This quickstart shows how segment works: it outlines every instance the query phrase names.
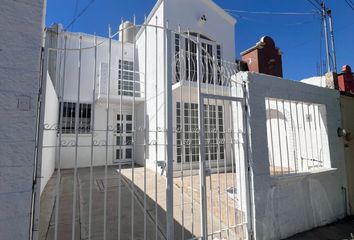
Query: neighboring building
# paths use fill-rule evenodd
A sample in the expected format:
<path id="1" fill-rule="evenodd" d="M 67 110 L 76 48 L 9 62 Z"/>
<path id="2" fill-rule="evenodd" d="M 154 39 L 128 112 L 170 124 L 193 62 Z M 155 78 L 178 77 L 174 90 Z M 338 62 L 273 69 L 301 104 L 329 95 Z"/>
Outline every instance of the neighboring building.
<path id="1" fill-rule="evenodd" d="M 354 75 L 349 65 L 344 65 L 341 70 L 341 72 L 335 75 L 336 77 L 333 81 L 324 80 L 327 78 L 325 76 L 321 77 L 314 77 L 312 81 L 302 80 L 302 82 L 322 87 L 332 88 L 333 85 L 340 93 L 340 101 L 342 122 L 342 126 L 338 130 L 338 135 L 343 138 L 345 154 L 346 168 L 346 175 L 348 183 L 348 188 L 343 189 L 347 197 L 349 208 L 347 212 L 354 216 L 354 179 L 353 175 L 354 163 L 354 143 L 353 139 L 354 133 L 354 121 L 353 117 L 354 115 L 353 111 L 354 107 Z"/>
<path id="2" fill-rule="evenodd" d="M 338 90 L 343 93 L 346 94 L 354 95 L 354 76 L 350 66 L 346 65 L 344 66 L 343 66 L 340 75 L 339 73 L 337 77 L 338 79 Z"/>
<path id="3" fill-rule="evenodd" d="M 275 43 L 272 38 L 268 36 L 263 36 L 260 40 L 256 45 L 242 52 L 241 53 L 242 60 L 248 64 L 249 71 L 259 73 L 280 77 L 283 77 L 282 62 L 282 54 L 280 50 L 276 47 Z"/>

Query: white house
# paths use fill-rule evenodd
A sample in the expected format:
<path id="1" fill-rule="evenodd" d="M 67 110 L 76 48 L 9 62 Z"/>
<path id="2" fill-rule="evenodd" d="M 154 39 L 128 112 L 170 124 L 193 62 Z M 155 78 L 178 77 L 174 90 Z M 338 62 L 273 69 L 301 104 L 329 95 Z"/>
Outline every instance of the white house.
<path id="1" fill-rule="evenodd" d="M 346 183 L 341 177 L 344 171 L 344 164 L 341 138 L 337 138 L 337 128 L 340 123 L 338 93 L 333 90 L 323 89 L 297 82 L 283 80 L 277 77 L 240 71 L 235 59 L 235 28 L 236 20 L 211 0 L 159 0 L 142 25 L 124 22 L 117 33 L 110 32 L 107 38 L 78 33 L 65 32 L 57 25 L 47 29 L 46 38 L 48 79 L 54 86 L 46 92 L 58 96 L 58 104 L 50 96 L 46 96 L 55 106 L 51 110 L 58 109 L 59 121 L 49 117 L 44 131 L 54 131 L 58 134 L 47 134 L 43 152 L 46 163 L 42 163 L 42 170 L 54 171 L 54 161 L 58 169 L 128 164 L 145 166 L 159 173 L 164 174 L 166 165 L 172 165 L 174 172 L 167 175 L 166 188 L 155 183 L 157 188 L 166 190 L 166 196 L 173 197 L 171 177 L 189 175 L 191 180 L 198 173 L 199 195 L 201 236 L 208 236 L 204 228 L 213 223 L 212 200 L 213 195 L 224 196 L 227 206 L 229 201 L 234 203 L 232 210 L 235 214 L 234 227 L 226 224 L 228 217 L 222 216 L 221 199 L 219 207 L 220 233 L 223 220 L 228 230 L 234 228 L 239 236 L 248 239 L 281 239 L 311 228 L 332 222 L 344 216 L 346 211 L 343 197 L 339 197 Z M 217 195 L 212 188 L 212 173 L 225 172 L 225 181 L 231 182 L 231 186 L 218 184 Z M 167 214 L 173 214 L 173 206 L 167 206 Z M 203 223 L 209 212 L 212 218 Z M 205 174 L 211 181 L 207 187 Z M 173 201 L 166 198 L 166 206 Z M 43 181 L 50 177 L 47 171 Z"/>
<path id="2" fill-rule="evenodd" d="M 199 149 L 197 145 L 190 147 L 180 147 L 181 135 L 176 133 L 182 128 L 197 128 L 198 124 L 197 118 L 191 123 L 185 122 L 182 127 L 179 122 L 181 107 L 181 99 L 186 104 L 182 108 L 188 113 L 197 114 L 197 41 L 200 41 L 201 71 L 203 75 L 202 91 L 223 95 L 230 95 L 230 88 L 227 82 L 238 69 L 235 63 L 235 26 L 236 20 L 211 0 L 181 1 L 158 1 L 146 20 L 147 27 L 136 26 L 128 21 L 121 25 L 119 35 L 112 39 L 110 48 L 109 39 L 97 37 L 95 42 L 95 36 L 79 33 L 64 32 L 59 24 L 47 29 L 47 47 L 53 49 L 49 58 L 49 73 L 62 104 L 61 112 L 62 122 L 57 124 L 59 128 L 58 140 L 61 168 L 85 167 L 91 165 L 91 142 L 95 147 L 93 153 L 93 165 L 104 165 L 107 157 L 108 164 L 131 163 L 134 157 L 134 162 L 142 165 L 146 164 L 153 168 L 158 163 L 165 161 L 166 147 L 165 133 L 166 113 L 165 98 L 166 90 L 165 75 L 167 71 L 171 72 L 173 87 L 173 119 L 175 131 L 174 159 L 177 166 L 181 162 L 183 150 L 185 156 L 183 161 L 189 166 L 189 161 L 197 162 Z M 209 130 L 230 128 L 229 106 L 209 100 L 210 110 L 216 114 L 218 110 L 224 114 Z M 211 157 L 231 159 L 226 145 L 210 152 Z M 170 42 L 165 44 L 165 29 L 172 29 Z M 75 116 L 79 112 L 78 127 L 79 131 L 77 136 L 75 130 Z M 171 56 L 173 67 L 165 64 L 166 56 Z M 194 140 L 198 141 L 198 134 L 190 133 Z M 120 82 L 123 77 L 123 91 L 120 93 Z M 109 113 L 106 112 L 108 95 L 109 95 Z M 78 152 L 76 149 L 76 137 L 78 137 Z M 106 146 L 108 146 L 108 155 L 106 156 Z M 94 136 L 93 143 L 91 138 L 92 132 Z M 110 80 L 110 87 L 106 86 Z"/>

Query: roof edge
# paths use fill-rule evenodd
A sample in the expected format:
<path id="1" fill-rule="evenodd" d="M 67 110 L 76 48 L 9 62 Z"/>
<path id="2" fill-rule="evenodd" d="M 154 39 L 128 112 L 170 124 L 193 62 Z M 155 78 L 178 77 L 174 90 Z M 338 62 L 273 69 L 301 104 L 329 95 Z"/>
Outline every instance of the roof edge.
<path id="1" fill-rule="evenodd" d="M 237 23 L 237 20 L 231 15 L 218 5 L 212 0 L 203 0 L 204 2 L 215 10 L 231 24 L 234 25 Z"/>

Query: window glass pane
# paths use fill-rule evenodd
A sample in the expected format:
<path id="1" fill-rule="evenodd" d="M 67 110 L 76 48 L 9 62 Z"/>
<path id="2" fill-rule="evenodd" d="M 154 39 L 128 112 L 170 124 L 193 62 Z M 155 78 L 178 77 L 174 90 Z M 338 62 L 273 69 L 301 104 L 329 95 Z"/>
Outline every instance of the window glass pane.
<path id="1" fill-rule="evenodd" d="M 122 140 L 121 142 L 122 138 L 121 136 L 117 136 L 116 139 L 116 145 L 121 145 L 122 144 Z"/>
<path id="2" fill-rule="evenodd" d="M 126 139 L 126 145 L 132 145 L 132 136 L 127 136 Z"/>
<path id="3" fill-rule="evenodd" d="M 131 133 L 132 131 L 132 124 L 128 123 L 130 124 L 126 124 L 126 131 L 127 133 Z"/>
<path id="4" fill-rule="evenodd" d="M 129 148 L 125 150 L 125 158 L 127 159 L 131 159 L 132 157 L 132 149 Z"/>
<path id="5" fill-rule="evenodd" d="M 122 133 L 123 131 L 123 125 L 118 123 L 117 126 L 117 133 Z"/>
<path id="6" fill-rule="evenodd" d="M 76 109 L 76 103 L 72 102 L 62 102 L 64 103 L 60 103 L 59 112 L 60 116 L 60 112 L 62 107 L 63 109 L 61 120 L 62 128 L 62 133 L 75 133 Z M 91 104 L 79 104 L 78 125 L 78 130 L 77 128 L 78 133 L 89 133 L 91 129 Z"/>
<path id="7" fill-rule="evenodd" d="M 126 115 L 126 120 L 128 121 L 132 121 L 132 115 Z"/>

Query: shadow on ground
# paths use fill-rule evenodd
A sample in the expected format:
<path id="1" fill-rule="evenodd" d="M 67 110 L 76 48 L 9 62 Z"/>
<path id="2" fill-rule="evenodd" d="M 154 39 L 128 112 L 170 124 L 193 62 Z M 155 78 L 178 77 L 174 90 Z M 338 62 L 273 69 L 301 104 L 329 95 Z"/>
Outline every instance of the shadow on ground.
<path id="1" fill-rule="evenodd" d="M 147 196 L 146 199 L 146 212 L 144 209 L 144 192 L 133 184 L 124 174 L 118 174 L 117 167 L 109 166 L 107 173 L 107 183 L 105 180 L 105 167 L 93 167 L 91 225 L 90 221 L 89 201 L 90 197 L 90 168 L 77 169 L 77 188 L 76 195 L 77 197 L 75 214 L 73 214 L 73 202 L 74 170 L 61 170 L 59 210 L 57 215 L 55 197 L 57 177 L 55 173 L 43 192 L 41 199 L 40 240 L 50 240 L 54 239 L 56 228 L 58 240 L 72 239 L 72 234 L 77 240 L 89 239 L 89 233 L 91 233 L 91 239 L 95 239 L 100 240 L 104 238 L 104 232 L 106 232 L 106 239 L 116 239 L 120 234 L 120 239 L 144 239 L 144 211 L 146 217 L 146 239 L 164 239 L 166 232 L 166 212 L 159 204 L 155 205 L 155 201 Z M 175 220 L 174 225 L 175 239 L 179 239 L 183 230 L 185 238 L 191 238 L 192 234 Z M 107 189 L 106 202 L 106 208 L 105 205 L 105 188 Z M 106 231 L 104 231 L 104 224 L 106 224 Z M 134 195 L 131 190 L 134 186 Z"/>

